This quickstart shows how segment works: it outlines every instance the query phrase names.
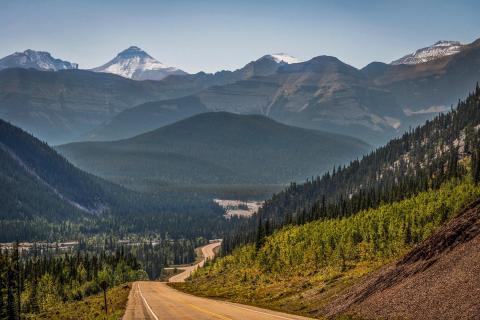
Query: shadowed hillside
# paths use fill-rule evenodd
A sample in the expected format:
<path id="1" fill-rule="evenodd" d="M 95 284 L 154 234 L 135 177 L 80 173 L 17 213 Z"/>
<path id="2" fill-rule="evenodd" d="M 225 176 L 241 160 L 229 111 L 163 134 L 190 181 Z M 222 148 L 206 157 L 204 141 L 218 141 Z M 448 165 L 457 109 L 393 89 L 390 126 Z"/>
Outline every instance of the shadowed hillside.
<path id="1" fill-rule="evenodd" d="M 188 230 L 178 227 L 178 222 L 186 219 L 196 222 L 196 228 L 206 231 L 209 236 L 223 224 L 222 210 L 211 201 L 186 194 L 163 193 L 155 196 L 137 193 L 82 171 L 75 167 L 47 145 L 20 129 L 0 120 L 0 192 L 2 196 L 0 204 L 0 242 L 19 240 L 37 240 L 56 239 L 94 233 L 111 233 L 119 235 L 130 232 L 144 233 L 151 230 L 162 233 L 168 232 L 173 237 L 189 234 Z"/>
<path id="2" fill-rule="evenodd" d="M 332 163 L 343 163 L 366 151 L 367 145 L 359 140 L 350 137 L 293 127 L 281 124 L 265 117 L 256 115 L 246 116 L 219 112 L 201 114 L 142 135 L 130 139 L 111 142 L 95 142 L 75 143 L 61 146 L 57 149 L 80 168 L 114 181 L 155 180 L 159 183 L 178 185 L 253 184 L 280 184 L 295 180 L 303 180 L 329 169 Z"/>

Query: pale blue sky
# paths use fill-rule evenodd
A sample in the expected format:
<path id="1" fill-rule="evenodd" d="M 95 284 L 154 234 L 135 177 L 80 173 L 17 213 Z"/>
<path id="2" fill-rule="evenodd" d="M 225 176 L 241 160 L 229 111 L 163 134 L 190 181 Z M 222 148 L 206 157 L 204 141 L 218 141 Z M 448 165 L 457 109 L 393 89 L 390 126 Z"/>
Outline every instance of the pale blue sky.
<path id="1" fill-rule="evenodd" d="M 0 4 L 0 57 L 27 49 L 50 51 L 55 57 L 79 63 L 81 68 L 90 68 L 103 64 L 130 45 L 137 45 L 165 64 L 178 67 L 190 72 L 205 71 L 210 72 L 225 69 L 235 69 L 267 53 L 285 52 L 302 59 L 307 59 L 323 54 L 336 56 L 346 63 L 361 67 L 374 60 L 388 62 L 421 47 L 427 46 L 439 40 L 457 40 L 468 43 L 480 37 L 480 0 L 452 1 L 428 0 L 406 1 L 372 0 L 316 1 L 312 0 L 272 1 L 268 0 L 216 1 L 187 0 L 165 1 L 130 1 L 86 0 L 78 1 L 56 0 L 2 0 Z"/>

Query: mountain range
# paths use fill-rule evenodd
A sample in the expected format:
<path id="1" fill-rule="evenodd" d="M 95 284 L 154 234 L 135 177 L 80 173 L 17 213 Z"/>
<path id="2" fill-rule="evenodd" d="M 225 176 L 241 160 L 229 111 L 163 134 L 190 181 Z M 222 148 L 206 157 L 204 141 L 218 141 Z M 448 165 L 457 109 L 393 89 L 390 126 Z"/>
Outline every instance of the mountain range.
<path id="1" fill-rule="evenodd" d="M 415 126 L 441 112 L 449 110 L 450 106 L 469 91 L 480 78 L 480 40 L 468 45 L 462 45 L 458 54 L 439 55 L 427 62 L 412 64 L 389 64 L 374 62 L 359 70 L 342 62 L 335 57 L 321 56 L 304 62 L 280 65 L 261 75 L 254 75 L 228 83 L 211 85 L 186 99 L 155 102 L 156 108 L 151 104 L 134 107 L 115 117 L 96 129 L 88 138 L 94 140 L 112 140 L 127 137 L 118 128 L 125 128 L 130 135 L 142 133 L 165 124 L 162 114 L 166 109 L 176 109 L 176 118 L 168 121 L 179 120 L 190 115 L 196 102 L 198 112 L 202 112 L 206 109 L 212 111 L 225 111 L 243 114 L 262 114 L 284 123 L 305 128 L 316 129 L 355 136 L 375 145 L 381 144 L 411 127 Z M 182 108 L 189 111 L 182 115 Z M 169 77 L 165 82 L 175 80 Z M 127 121 L 133 117 L 136 121 Z M 143 123 L 147 124 L 143 129 Z"/>
<path id="2" fill-rule="evenodd" d="M 17 125 L 52 144 L 59 144 L 92 136 L 122 111 L 143 103 L 183 97 L 215 85 L 223 85 L 247 78 L 272 74 L 284 63 L 266 56 L 256 61 L 252 61 L 242 68 L 235 71 L 224 71 L 213 74 L 200 73 L 193 75 L 173 75 L 161 81 L 136 81 L 108 73 L 93 72 L 84 70 L 63 70 L 56 72 L 43 72 L 39 70 L 19 68 L 11 68 L 0 70 L 0 117 Z M 141 122 L 135 123 L 129 122 L 134 126 L 138 126 L 141 132 L 145 132 Z M 179 114 L 177 119 L 182 119 L 192 113 Z M 150 129 L 159 128 L 155 126 Z"/>
<path id="3" fill-rule="evenodd" d="M 41 72 L 34 70 L 5 69 L 0 71 L 0 117 L 22 127 L 42 139 L 55 144 L 83 140 L 114 140 L 128 138 L 199 113 L 209 111 L 224 111 L 242 114 L 261 114 L 290 125 L 355 136 L 373 145 L 378 145 L 440 112 L 445 111 L 469 91 L 480 78 L 480 40 L 462 46 L 456 42 L 441 42 L 412 54 L 420 59 L 389 64 L 374 62 L 361 69 L 355 68 L 333 57 L 319 56 L 304 62 L 284 54 L 267 55 L 234 71 L 223 71 L 211 74 L 201 72 L 196 74 L 173 74 L 159 81 L 135 81 L 106 73 L 81 70 L 63 70 L 56 72 Z M 138 55 L 151 57 L 136 47 L 131 47 L 116 57 L 129 63 L 117 65 L 131 66 L 127 74 L 135 75 L 134 66 L 145 67 L 146 60 L 138 59 Z"/>

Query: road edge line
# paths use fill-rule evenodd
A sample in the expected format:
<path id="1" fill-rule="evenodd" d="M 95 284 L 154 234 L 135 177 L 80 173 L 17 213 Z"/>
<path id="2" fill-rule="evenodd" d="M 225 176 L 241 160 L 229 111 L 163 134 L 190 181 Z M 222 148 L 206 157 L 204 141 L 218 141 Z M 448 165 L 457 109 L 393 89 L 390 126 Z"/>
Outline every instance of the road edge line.
<path id="1" fill-rule="evenodd" d="M 152 314 L 155 319 L 155 320 L 159 320 L 159 319 L 155 313 L 153 311 L 144 297 L 141 290 L 140 286 L 141 285 L 137 283 L 138 290 L 145 306 L 146 306 L 148 311 Z"/>

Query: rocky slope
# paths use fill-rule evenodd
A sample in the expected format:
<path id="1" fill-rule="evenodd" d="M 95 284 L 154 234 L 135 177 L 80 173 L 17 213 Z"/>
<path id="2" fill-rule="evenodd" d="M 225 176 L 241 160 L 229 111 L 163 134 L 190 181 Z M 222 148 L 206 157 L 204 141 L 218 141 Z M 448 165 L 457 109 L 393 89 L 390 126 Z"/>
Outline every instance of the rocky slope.
<path id="1" fill-rule="evenodd" d="M 460 42 L 456 41 L 439 41 L 434 44 L 430 46 L 416 50 L 416 51 L 390 63 L 390 64 L 394 65 L 405 64 L 409 65 L 422 63 L 435 60 L 443 57 L 453 55 L 460 52 L 464 46 Z"/>
<path id="2" fill-rule="evenodd" d="M 480 285 L 480 234 L 480 199 L 471 204 L 439 230 L 397 262 L 385 267 L 354 287 L 331 303 L 327 309 L 330 316 L 347 313 L 370 319 L 476 319 L 480 314 L 480 293 L 478 289 Z"/>

